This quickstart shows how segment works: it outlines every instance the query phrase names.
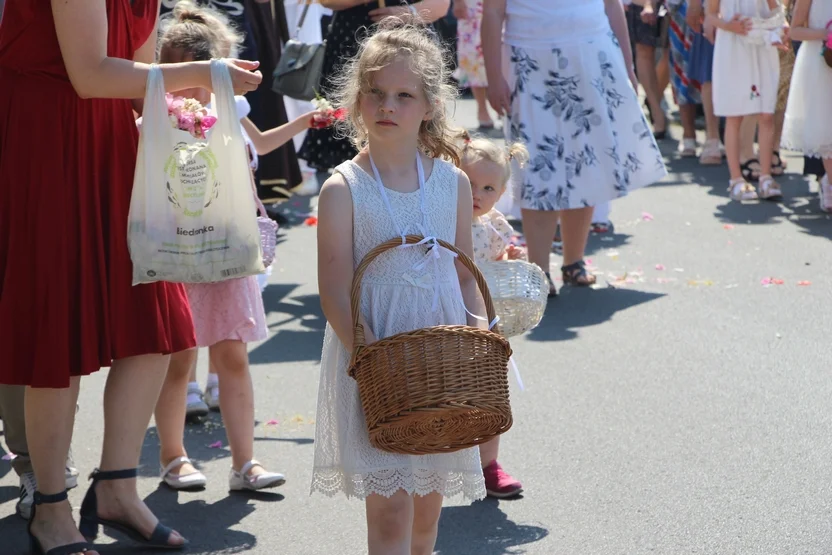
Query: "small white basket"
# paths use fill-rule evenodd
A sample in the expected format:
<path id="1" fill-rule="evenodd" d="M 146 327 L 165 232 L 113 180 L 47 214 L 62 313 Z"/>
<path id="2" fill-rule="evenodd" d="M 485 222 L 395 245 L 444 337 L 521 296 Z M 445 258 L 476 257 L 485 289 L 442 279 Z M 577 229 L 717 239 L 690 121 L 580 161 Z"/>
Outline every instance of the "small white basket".
<path id="1" fill-rule="evenodd" d="M 522 334 L 536 327 L 542 319 L 548 301 L 549 283 L 545 274 L 539 266 L 522 260 L 507 260 L 482 263 L 478 265 L 487 282 L 496 312 L 500 319 L 498 326 L 501 333 L 508 338 Z"/>

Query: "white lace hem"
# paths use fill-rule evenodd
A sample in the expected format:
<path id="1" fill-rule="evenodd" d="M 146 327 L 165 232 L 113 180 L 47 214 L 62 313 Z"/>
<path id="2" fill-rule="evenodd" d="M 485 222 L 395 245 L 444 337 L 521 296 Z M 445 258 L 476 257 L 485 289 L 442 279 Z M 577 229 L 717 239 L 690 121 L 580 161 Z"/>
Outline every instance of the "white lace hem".
<path id="1" fill-rule="evenodd" d="M 401 489 L 410 495 L 424 496 L 433 493 L 438 493 L 447 498 L 461 494 L 469 501 L 484 499 L 486 492 L 482 472 L 467 472 L 420 469 L 412 470 L 400 468 L 377 470 L 365 473 L 347 474 L 342 468 L 314 468 L 310 494 L 317 492 L 333 498 L 338 492 L 344 492 L 348 498 L 355 497 L 363 500 L 373 493 L 389 498 Z"/>
<path id="2" fill-rule="evenodd" d="M 801 153 L 805 156 L 816 158 L 827 159 L 832 158 L 832 145 L 823 145 L 816 149 L 805 149 L 803 145 L 796 141 L 782 141 L 780 147 L 780 149 Z"/>

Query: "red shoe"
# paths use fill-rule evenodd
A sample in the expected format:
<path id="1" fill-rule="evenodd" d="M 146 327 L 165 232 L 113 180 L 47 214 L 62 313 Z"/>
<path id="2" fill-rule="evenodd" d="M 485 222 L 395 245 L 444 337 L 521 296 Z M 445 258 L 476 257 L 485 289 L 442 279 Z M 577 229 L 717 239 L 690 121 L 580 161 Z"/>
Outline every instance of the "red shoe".
<path id="1" fill-rule="evenodd" d="M 522 484 L 504 471 L 498 462 L 494 460 L 487 466 L 483 470 L 485 485 L 488 496 L 496 498 L 510 498 L 518 495 L 523 492 Z"/>

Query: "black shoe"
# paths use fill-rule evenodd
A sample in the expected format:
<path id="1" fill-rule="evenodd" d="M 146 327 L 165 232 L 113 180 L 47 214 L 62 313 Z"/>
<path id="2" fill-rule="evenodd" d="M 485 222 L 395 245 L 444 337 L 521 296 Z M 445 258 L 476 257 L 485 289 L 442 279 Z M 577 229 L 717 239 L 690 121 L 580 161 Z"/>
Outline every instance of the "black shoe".
<path id="1" fill-rule="evenodd" d="M 99 480 L 113 480 L 135 478 L 137 474 L 137 468 L 123 470 L 111 471 L 101 471 L 97 469 L 90 475 L 92 483 L 83 501 L 80 512 L 81 516 L 79 529 L 86 539 L 90 541 L 97 537 L 99 525 L 110 528 L 125 534 L 135 541 L 149 547 L 160 549 L 182 550 L 190 543 L 186 540 L 180 545 L 169 544 L 169 539 L 173 530 L 159 522 L 149 538 L 145 538 L 140 532 L 131 526 L 122 522 L 99 518 L 97 511 L 97 498 L 95 489 Z"/>
<path id="2" fill-rule="evenodd" d="M 37 491 L 34 492 L 34 499 L 27 530 L 29 538 L 31 555 L 69 555 L 77 553 L 85 553 L 94 549 L 92 544 L 85 542 L 78 542 L 52 548 L 45 552 L 40 542 L 33 534 L 31 528 L 36 512 L 36 507 L 41 504 L 52 504 L 61 502 L 67 500 L 67 494 L 66 490 L 60 493 L 51 495 L 44 495 Z"/>

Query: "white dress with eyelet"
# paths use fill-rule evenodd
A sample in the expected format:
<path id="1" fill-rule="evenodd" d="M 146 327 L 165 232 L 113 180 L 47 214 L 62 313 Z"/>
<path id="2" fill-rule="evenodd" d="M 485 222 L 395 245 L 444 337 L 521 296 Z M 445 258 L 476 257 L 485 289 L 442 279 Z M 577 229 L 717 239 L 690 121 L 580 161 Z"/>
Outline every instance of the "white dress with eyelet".
<path id="1" fill-rule="evenodd" d="M 484 497 L 485 491 L 478 447 L 450 453 L 417 456 L 388 453 L 371 446 L 356 383 L 348 374 L 349 354 L 328 323 L 325 331 L 318 398 L 314 464 L 311 490 L 332 496 L 340 492 L 363 499 L 372 494 L 390 497 L 399 490 L 422 496 L 435 492 L 447 497 L 462 494 L 471 501 Z M 361 310 L 376 337 L 383 338 L 399 333 L 442 324 L 465 324 L 467 319 L 453 257 L 445 254 L 427 262 L 424 246 L 395 249 L 382 254 L 367 269 L 362 283 Z M 428 234 L 451 243 L 455 241 L 459 170 L 448 162 L 437 159 L 424 187 L 424 220 L 419 190 L 407 194 L 385 189 L 393 219 L 376 180 L 351 160 L 335 168 L 346 180 L 352 196 L 354 225 L 353 234 L 355 267 L 376 246 L 403 233 L 421 233 L 425 227 Z"/>

